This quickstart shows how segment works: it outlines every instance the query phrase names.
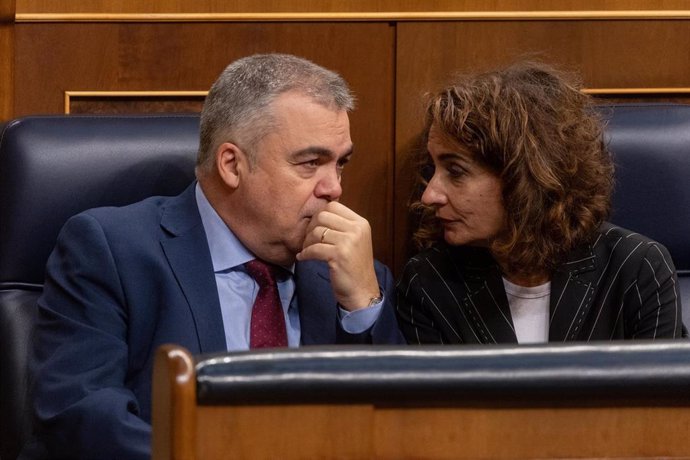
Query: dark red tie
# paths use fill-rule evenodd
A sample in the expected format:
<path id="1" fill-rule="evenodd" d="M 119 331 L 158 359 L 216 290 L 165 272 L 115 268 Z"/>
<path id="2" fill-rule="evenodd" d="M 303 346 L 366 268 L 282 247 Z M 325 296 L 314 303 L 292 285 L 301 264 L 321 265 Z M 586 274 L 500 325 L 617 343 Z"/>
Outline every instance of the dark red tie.
<path id="1" fill-rule="evenodd" d="M 252 309 L 250 329 L 250 348 L 287 347 L 287 335 L 284 315 L 276 282 L 275 275 L 276 267 L 261 260 L 255 259 L 244 264 L 248 272 L 260 287 Z"/>

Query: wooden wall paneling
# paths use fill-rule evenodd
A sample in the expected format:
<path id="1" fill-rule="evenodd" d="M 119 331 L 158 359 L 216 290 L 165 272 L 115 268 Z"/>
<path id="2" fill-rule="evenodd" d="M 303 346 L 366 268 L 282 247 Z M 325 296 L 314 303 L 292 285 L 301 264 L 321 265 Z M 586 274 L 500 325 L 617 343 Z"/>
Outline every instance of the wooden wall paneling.
<path id="1" fill-rule="evenodd" d="M 14 40 L 13 24 L 8 22 L 0 22 L 0 123 L 8 120 L 12 118 L 14 113 Z"/>
<path id="2" fill-rule="evenodd" d="M 422 93 L 437 87 L 454 71 L 471 71 L 491 68 L 516 60 L 522 56 L 535 57 L 581 73 L 586 88 L 690 88 L 690 20 L 608 20 L 584 21 L 493 21 L 413 22 L 399 23 L 397 31 L 396 74 L 396 164 L 394 218 L 396 232 L 394 269 L 398 272 L 412 251 L 409 239 L 412 230 L 408 222 L 407 202 L 413 185 L 412 148 L 416 143 L 422 130 Z"/>
<path id="3" fill-rule="evenodd" d="M 206 91 L 224 67 L 234 59 L 258 52 L 285 52 L 300 55 L 341 73 L 350 84 L 358 98 L 358 107 L 351 116 L 352 135 L 356 153 L 345 171 L 343 202 L 368 219 L 373 229 L 375 255 L 389 265 L 392 261 L 392 210 L 389 204 L 393 194 L 393 138 L 394 26 L 384 23 L 36 23 L 16 24 L 17 74 L 26 76 L 16 81 L 16 113 L 20 115 L 44 113 L 64 113 L 64 91 Z"/>
<path id="4" fill-rule="evenodd" d="M 44 13 L 211 13 L 322 12 L 332 13 L 373 12 L 404 12 L 525 11 L 595 11 L 610 10 L 614 11 L 629 10 L 682 10 L 687 8 L 687 0 L 573 0 L 566 2 L 559 0 L 500 0 L 488 2 L 484 0 L 427 0 L 423 2 L 416 0 L 334 0 L 327 2 L 316 2 L 312 0 L 237 0 L 220 2 L 216 0 L 197 0 L 193 2 L 182 0 L 160 0 L 143 2 L 139 0 L 74 0 L 57 2 L 53 0 L 17 0 L 17 11 L 21 14 Z"/>
<path id="5" fill-rule="evenodd" d="M 136 92 L 128 91 L 65 91 L 64 105 L 65 113 L 75 114 L 118 113 L 201 113 L 207 91 L 140 91 Z"/>
<path id="6" fill-rule="evenodd" d="M 14 93 L 14 28 L 15 0 L 0 0 L 0 122 L 5 121 L 12 118 L 14 109 L 13 99 Z"/>
<path id="7" fill-rule="evenodd" d="M 0 0 L 0 21 L 4 22 L 9 21 L 14 21 L 16 10 L 16 0 Z"/>

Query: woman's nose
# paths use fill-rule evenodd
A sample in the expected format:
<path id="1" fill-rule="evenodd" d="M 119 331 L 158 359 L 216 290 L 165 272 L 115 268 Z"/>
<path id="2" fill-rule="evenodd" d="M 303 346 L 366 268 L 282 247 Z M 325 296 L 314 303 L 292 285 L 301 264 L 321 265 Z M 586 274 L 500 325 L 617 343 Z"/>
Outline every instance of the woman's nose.
<path id="1" fill-rule="evenodd" d="M 443 193 L 438 184 L 437 176 L 435 174 L 428 183 L 422 195 L 421 199 L 422 203 L 428 206 L 438 206 L 442 205 L 446 203 L 446 197 L 445 193 Z"/>

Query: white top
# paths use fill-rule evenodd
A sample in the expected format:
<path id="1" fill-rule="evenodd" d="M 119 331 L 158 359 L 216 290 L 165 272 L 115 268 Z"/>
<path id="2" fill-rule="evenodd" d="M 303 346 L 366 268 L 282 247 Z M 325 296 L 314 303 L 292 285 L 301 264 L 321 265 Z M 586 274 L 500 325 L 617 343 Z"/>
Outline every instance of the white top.
<path id="1" fill-rule="evenodd" d="M 514 284 L 503 278 L 504 285 L 518 342 L 519 343 L 541 343 L 548 342 L 549 328 L 549 307 L 551 283 L 549 282 L 533 287 L 525 287 Z"/>

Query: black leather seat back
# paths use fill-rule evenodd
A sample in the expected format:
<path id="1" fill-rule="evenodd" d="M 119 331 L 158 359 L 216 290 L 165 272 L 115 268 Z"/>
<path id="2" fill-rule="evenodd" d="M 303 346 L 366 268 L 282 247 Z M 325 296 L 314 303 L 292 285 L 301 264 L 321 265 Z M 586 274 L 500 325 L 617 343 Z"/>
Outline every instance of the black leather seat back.
<path id="1" fill-rule="evenodd" d="M 0 282 L 14 281 L 42 284 L 45 261 L 55 243 L 58 231 L 69 217 L 83 210 L 99 206 L 128 204 L 152 195 L 176 195 L 193 180 L 193 167 L 198 145 L 198 115 L 175 116 L 89 117 L 78 116 L 32 117 L 15 120 L 6 125 L 1 141 L 0 194 L 3 198 L 0 208 Z"/>
<path id="2" fill-rule="evenodd" d="M 690 320 L 690 105 L 672 104 L 622 104 L 601 107 L 608 122 L 606 131 L 616 166 L 616 183 L 613 200 L 612 222 L 645 235 L 658 241 L 667 247 L 678 271 L 685 324 Z"/>
<path id="3" fill-rule="evenodd" d="M 173 195 L 182 191 L 194 178 L 194 165 L 198 146 L 199 116 L 187 115 L 143 116 L 42 116 L 21 118 L 7 123 L 0 137 L 0 258 L 0 349 L 3 353 L 0 376 L 0 459 L 13 460 L 28 435 L 29 419 L 26 397 L 27 383 L 26 365 L 36 301 L 41 292 L 46 261 L 55 244 L 59 230 L 69 217 L 88 208 L 109 205 L 125 205 L 153 195 Z"/>
<path id="4" fill-rule="evenodd" d="M 13 460 L 31 432 L 31 423 L 27 398 L 30 384 L 27 373 L 27 358 L 32 340 L 31 336 L 36 312 L 36 303 L 41 293 L 40 288 L 30 289 L 24 288 L 12 289 L 0 288 L 0 350 L 2 350 L 2 361 L 0 369 L 0 416 L 4 417 L 0 429 L 0 458 Z"/>
<path id="5" fill-rule="evenodd" d="M 401 405 L 480 406 L 498 402 L 503 407 L 533 406 L 538 403 L 560 406 L 606 406 L 646 404 L 690 405 L 690 362 L 687 358 L 690 351 L 690 342 L 675 340 L 632 341 L 625 347 L 608 342 L 581 344 L 554 343 L 533 345 L 470 345 L 455 347 L 444 346 L 310 347 L 290 349 L 211 354 L 196 356 L 197 403 L 201 405 L 301 404 L 326 403 Z"/>

